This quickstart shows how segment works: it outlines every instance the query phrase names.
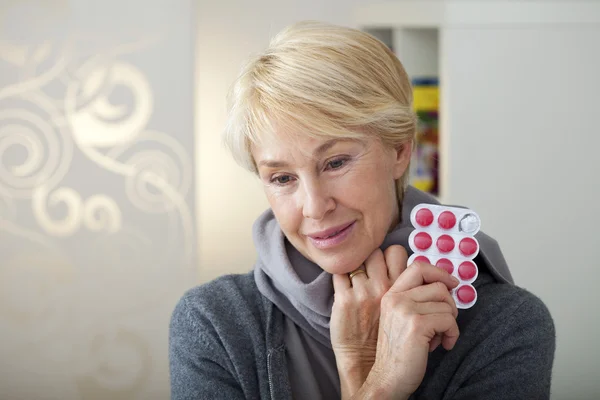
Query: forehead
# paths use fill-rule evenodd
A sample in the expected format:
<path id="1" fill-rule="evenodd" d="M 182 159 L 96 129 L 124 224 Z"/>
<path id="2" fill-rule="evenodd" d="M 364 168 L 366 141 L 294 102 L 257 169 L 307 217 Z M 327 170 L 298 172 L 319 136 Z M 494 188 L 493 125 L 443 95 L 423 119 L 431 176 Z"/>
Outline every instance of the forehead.
<path id="1" fill-rule="evenodd" d="M 307 157 L 311 157 L 318 148 L 324 145 L 332 139 L 330 138 L 321 138 L 311 137 L 307 135 L 277 134 L 264 139 L 252 146 L 252 152 L 255 159 L 258 162 L 263 159 L 275 159 Z"/>
<path id="2" fill-rule="evenodd" d="M 346 146 L 359 144 L 363 146 L 370 140 L 344 137 L 312 137 L 308 135 L 300 136 L 287 135 L 278 137 L 254 146 L 253 145 L 252 154 L 257 167 L 265 166 L 275 168 L 292 165 L 301 165 L 307 163 L 313 160 L 317 160 L 328 153 L 332 149 L 337 150 Z"/>

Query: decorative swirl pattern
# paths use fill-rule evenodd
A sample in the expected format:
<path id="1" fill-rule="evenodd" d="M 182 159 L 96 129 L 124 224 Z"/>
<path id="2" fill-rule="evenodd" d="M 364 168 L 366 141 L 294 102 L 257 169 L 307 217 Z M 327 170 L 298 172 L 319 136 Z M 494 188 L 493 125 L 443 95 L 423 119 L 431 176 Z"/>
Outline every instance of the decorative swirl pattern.
<path id="1" fill-rule="evenodd" d="M 113 64 L 102 64 L 98 58 L 93 58 L 80 68 L 77 74 L 81 79 L 70 82 L 66 92 L 65 105 L 65 114 L 73 132 L 75 141 L 82 147 L 111 147 L 133 142 L 145 127 L 150 117 L 153 105 L 152 94 L 149 84 L 142 73 L 132 65 L 118 61 Z M 108 98 L 120 87 L 125 87 L 133 97 L 132 106 L 129 113 L 125 105 L 113 105 Z"/>
<path id="2" fill-rule="evenodd" d="M 173 184 L 180 184 L 181 177 L 179 171 L 173 161 L 164 153 L 158 151 L 149 150 L 137 153 L 128 160 L 128 164 L 133 166 L 134 174 L 127 177 L 126 184 L 126 193 L 131 202 L 138 208 L 144 211 L 153 213 L 169 211 L 173 205 L 158 187 L 161 183 L 166 185 Z"/>
<path id="3" fill-rule="evenodd" d="M 178 143 L 169 140 L 167 136 L 153 132 L 149 137 L 166 146 L 172 155 L 165 151 L 153 150 L 145 150 L 135 153 L 128 159 L 126 164 L 132 167 L 134 173 L 128 176 L 126 182 L 126 192 L 131 202 L 139 209 L 149 213 L 160 213 L 169 211 L 176 205 L 165 190 L 166 189 L 176 193 L 180 196 L 186 196 L 192 185 L 191 163 L 185 151 Z"/>
<path id="4" fill-rule="evenodd" d="M 9 107 L 0 106 L 0 195 L 16 198 L 29 198 L 37 186 L 42 185 L 54 188 L 65 176 L 71 163 L 73 155 L 73 144 L 68 132 L 54 123 L 52 110 L 43 109 L 40 105 L 28 102 L 14 100 Z M 18 104 L 23 107 L 14 107 Z"/>
<path id="5" fill-rule="evenodd" d="M 74 190 L 69 188 L 60 188 L 53 192 L 49 199 L 49 203 L 51 207 L 56 206 L 62 202 L 66 206 L 67 214 L 62 220 L 53 219 L 49 214 L 46 205 L 48 196 L 48 192 L 46 188 L 42 186 L 35 193 L 32 199 L 33 212 L 39 225 L 47 232 L 55 236 L 69 236 L 78 230 L 81 224 L 82 202 L 81 196 Z"/>
<path id="6" fill-rule="evenodd" d="M 55 236 L 70 236 L 80 229 L 82 222 L 89 229 L 93 231 L 103 230 L 110 233 L 118 231 L 121 227 L 121 212 L 115 201 L 106 195 L 94 195 L 84 202 L 79 194 L 73 189 L 64 187 L 56 190 L 48 197 L 48 190 L 43 186 L 36 190 L 32 200 L 34 215 L 40 226 L 47 232 Z M 66 206 L 67 214 L 63 219 L 53 219 L 49 214 L 46 205 L 47 201 L 52 208 L 62 203 Z"/>
<path id="7" fill-rule="evenodd" d="M 114 233 L 121 229 L 122 221 L 121 211 L 115 201 L 110 197 L 103 195 L 93 195 L 85 203 L 83 210 L 83 222 L 88 229 L 92 231 L 105 231 L 109 233 Z"/>

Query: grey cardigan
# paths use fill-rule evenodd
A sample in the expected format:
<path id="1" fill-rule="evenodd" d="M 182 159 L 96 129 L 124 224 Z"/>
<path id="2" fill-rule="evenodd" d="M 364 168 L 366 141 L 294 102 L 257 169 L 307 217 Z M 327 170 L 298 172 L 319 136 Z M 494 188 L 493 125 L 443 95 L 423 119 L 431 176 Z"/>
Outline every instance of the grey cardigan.
<path id="1" fill-rule="evenodd" d="M 181 298 L 172 315 L 169 343 L 172 400 L 195 399 L 227 400 L 248 399 L 292 399 L 287 371 L 283 333 L 283 314 L 259 292 L 252 272 L 244 275 L 228 275 L 190 290 Z M 457 320 L 461 335 L 454 349 L 449 352 L 440 347 L 430 355 L 425 378 L 411 399 L 489 399 L 548 399 L 555 348 L 555 330 L 553 321 L 545 305 L 536 296 L 514 285 L 499 282 L 486 271 L 481 271 L 475 286 L 478 292 L 478 303 L 472 309 L 461 311 Z"/>

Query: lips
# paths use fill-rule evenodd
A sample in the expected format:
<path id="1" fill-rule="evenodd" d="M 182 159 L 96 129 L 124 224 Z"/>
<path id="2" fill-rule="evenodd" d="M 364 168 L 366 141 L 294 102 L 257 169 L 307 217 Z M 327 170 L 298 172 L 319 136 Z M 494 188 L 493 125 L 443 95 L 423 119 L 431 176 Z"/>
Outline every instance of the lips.
<path id="1" fill-rule="evenodd" d="M 354 221 L 348 223 L 331 228 L 312 234 L 306 235 L 312 239 L 319 240 L 326 239 L 332 237 L 336 235 L 354 223 Z"/>
<path id="2" fill-rule="evenodd" d="M 341 225 L 308 235 L 308 238 L 314 247 L 322 251 L 330 251 L 347 242 L 352 237 L 356 221 L 342 225 Z"/>

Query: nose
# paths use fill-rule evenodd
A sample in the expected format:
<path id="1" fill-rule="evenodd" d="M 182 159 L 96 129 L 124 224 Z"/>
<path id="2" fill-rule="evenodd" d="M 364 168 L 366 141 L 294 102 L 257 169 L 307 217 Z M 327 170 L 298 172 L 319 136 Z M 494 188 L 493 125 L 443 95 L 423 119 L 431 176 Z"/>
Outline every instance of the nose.
<path id="1" fill-rule="evenodd" d="M 303 186 L 304 191 L 303 216 L 310 219 L 321 220 L 327 215 L 327 213 L 335 209 L 335 201 L 328 191 L 326 186 L 318 182 L 306 182 Z"/>

